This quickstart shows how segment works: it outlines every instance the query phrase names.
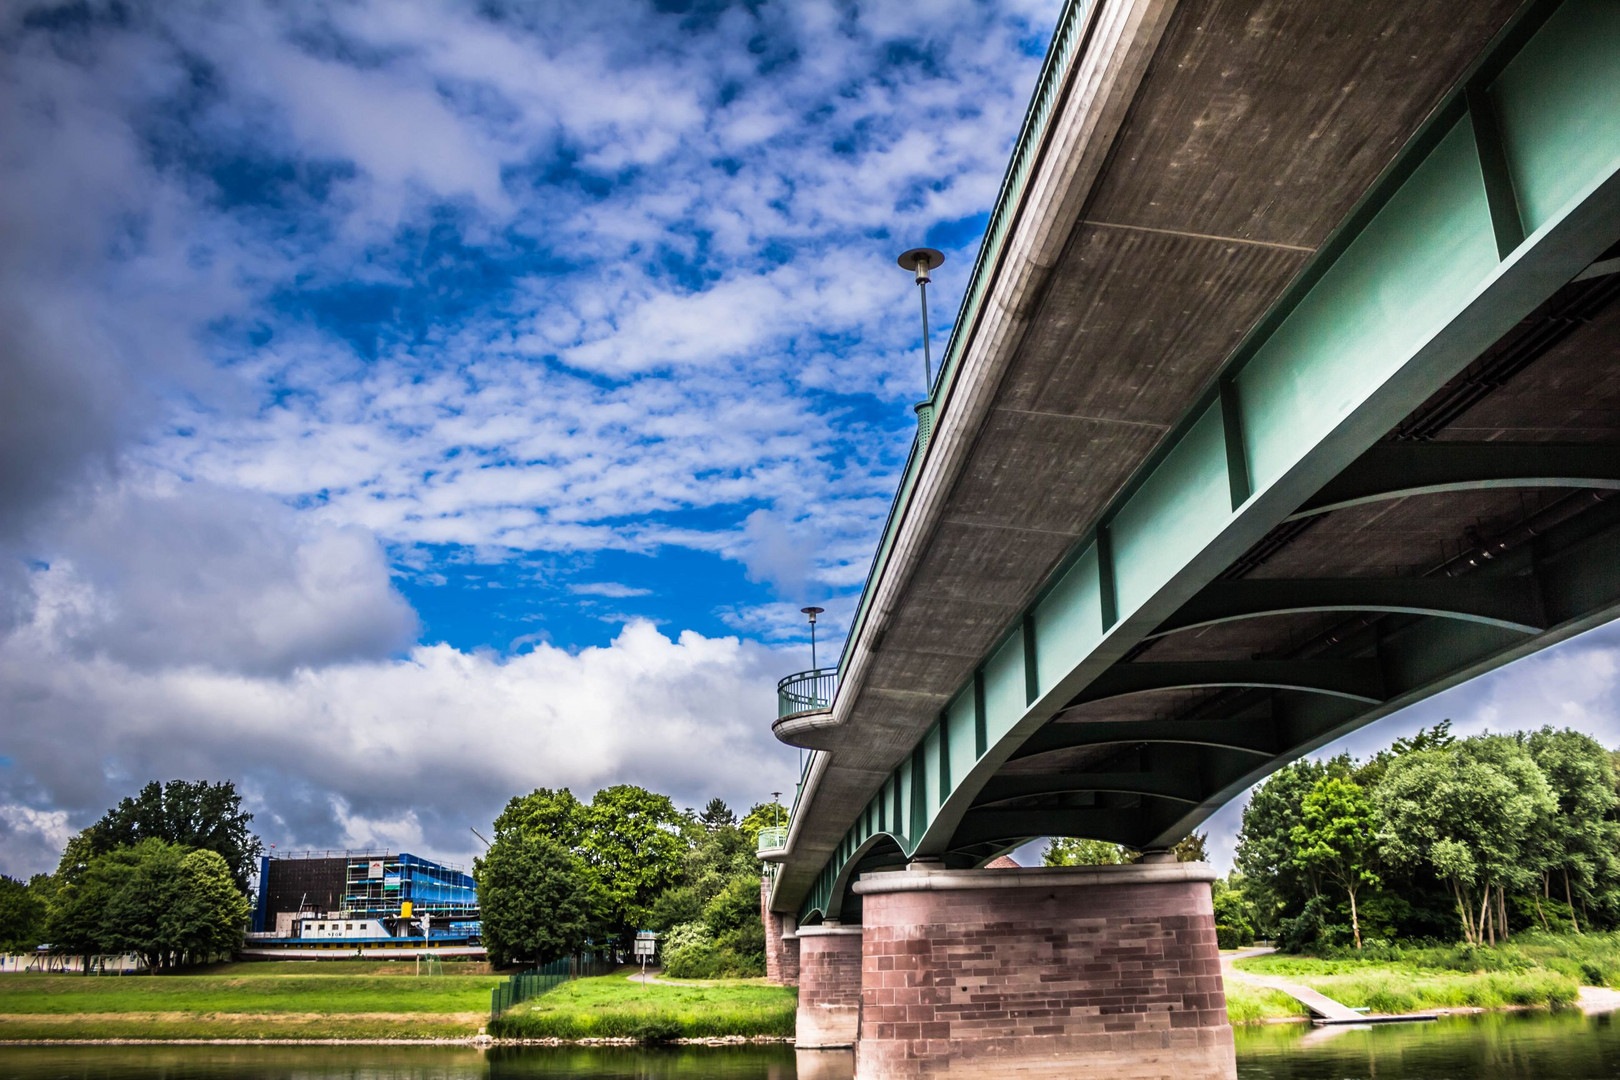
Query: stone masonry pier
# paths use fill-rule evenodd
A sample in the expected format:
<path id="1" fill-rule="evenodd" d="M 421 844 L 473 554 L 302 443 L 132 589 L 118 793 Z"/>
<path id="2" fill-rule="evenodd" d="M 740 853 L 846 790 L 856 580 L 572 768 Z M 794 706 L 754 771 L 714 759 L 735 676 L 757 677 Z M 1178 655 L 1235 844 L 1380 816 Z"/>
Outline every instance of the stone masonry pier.
<path id="1" fill-rule="evenodd" d="M 859 1030 L 863 980 L 862 927 L 826 924 L 800 928 L 797 933 L 799 944 L 799 991 L 796 1021 L 796 1046 L 801 1049 L 847 1048 L 855 1045 Z"/>
<path id="2" fill-rule="evenodd" d="M 856 1074 L 862 1080 L 928 1076 L 1015 1077 L 1224 1080 L 1235 1077 L 1235 1062 L 1214 930 L 1210 885 L 1215 873 L 1205 864 L 1164 861 L 1125 866 L 956 871 L 922 867 L 864 875 L 853 887 L 863 897 L 862 956 Z M 812 939 L 802 937 L 807 981 Z"/>

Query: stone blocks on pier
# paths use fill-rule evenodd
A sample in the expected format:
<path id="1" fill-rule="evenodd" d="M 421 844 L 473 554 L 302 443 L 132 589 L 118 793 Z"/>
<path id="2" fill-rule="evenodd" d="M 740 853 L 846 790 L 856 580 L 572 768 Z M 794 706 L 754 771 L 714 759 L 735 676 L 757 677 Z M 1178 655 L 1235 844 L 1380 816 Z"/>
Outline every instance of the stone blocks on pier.
<path id="1" fill-rule="evenodd" d="M 853 887 L 863 898 L 861 1001 L 855 1072 L 863 1080 L 926 1076 L 1106 1078 L 1113 1080 L 1231 1080 L 1235 1064 L 1215 936 L 1210 887 L 1214 872 L 1205 864 L 1154 862 L 1125 866 L 960 871 L 926 868 L 864 875 Z"/>
<path id="2" fill-rule="evenodd" d="M 859 1029 L 863 979 L 862 927 L 826 924 L 800 928 L 797 933 L 800 952 L 799 989 L 796 1024 L 796 1044 L 801 1050 L 854 1046 Z"/>

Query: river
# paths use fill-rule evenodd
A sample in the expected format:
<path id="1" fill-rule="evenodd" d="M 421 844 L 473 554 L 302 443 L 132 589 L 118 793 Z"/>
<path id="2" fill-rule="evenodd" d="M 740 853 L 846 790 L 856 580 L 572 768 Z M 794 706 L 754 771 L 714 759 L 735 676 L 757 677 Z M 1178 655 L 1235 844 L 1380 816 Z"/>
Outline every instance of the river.
<path id="1" fill-rule="evenodd" d="M 6 1047 L 0 1044 L 0 1077 L 22 1080 L 189 1080 L 226 1076 L 262 1080 L 657 1080 L 835 1080 L 850 1076 L 849 1055 L 794 1051 L 790 1047 L 678 1048 L 655 1050 L 588 1048 L 495 1048 L 380 1046 L 162 1046 Z M 1298 1024 L 1240 1028 L 1237 1033 L 1238 1076 L 1243 1080 L 1604 1080 L 1620 1076 L 1620 1020 L 1568 1012 L 1552 1015 L 1533 1013 L 1446 1018 L 1434 1023 L 1384 1025 L 1349 1029 L 1315 1028 Z"/>

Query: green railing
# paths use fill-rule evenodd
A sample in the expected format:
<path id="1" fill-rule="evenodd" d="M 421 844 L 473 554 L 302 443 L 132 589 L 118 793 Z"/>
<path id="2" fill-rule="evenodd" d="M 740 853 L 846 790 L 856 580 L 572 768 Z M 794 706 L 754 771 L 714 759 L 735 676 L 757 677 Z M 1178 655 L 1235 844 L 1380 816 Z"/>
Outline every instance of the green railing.
<path id="1" fill-rule="evenodd" d="M 617 966 L 613 961 L 589 956 L 581 958 L 563 958 L 510 976 L 506 981 L 492 988 L 490 1020 L 493 1025 L 505 1011 L 523 1002 L 542 995 L 571 979 L 610 974 Z"/>
<path id="2" fill-rule="evenodd" d="M 779 849 L 786 845 L 788 834 L 788 828 L 784 825 L 764 827 L 759 831 L 756 848 L 760 852 Z"/>
<path id="3" fill-rule="evenodd" d="M 836 690 L 837 668 L 823 668 L 794 674 L 781 679 L 778 685 L 779 719 L 796 713 L 830 708 Z"/>

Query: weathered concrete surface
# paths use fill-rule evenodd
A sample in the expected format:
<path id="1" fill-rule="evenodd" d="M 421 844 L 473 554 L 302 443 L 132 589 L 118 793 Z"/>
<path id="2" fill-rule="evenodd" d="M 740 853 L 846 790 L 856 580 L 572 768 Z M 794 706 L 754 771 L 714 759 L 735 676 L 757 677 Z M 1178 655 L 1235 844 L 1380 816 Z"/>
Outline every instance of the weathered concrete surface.
<path id="1" fill-rule="evenodd" d="M 982 321 L 974 330 L 962 374 L 940 418 L 913 504 L 899 529 L 886 572 L 872 587 L 872 613 L 851 648 L 833 718 L 851 737 L 817 760 L 772 906 L 792 912 L 856 815 L 1062 558 L 1210 382 L 1223 361 L 1518 6 L 1516 0 L 1300 3 L 1223 0 L 1101 0 L 1087 58 L 1067 87 Z"/>
<path id="2" fill-rule="evenodd" d="M 802 1049 L 822 1049 L 854 1046 L 858 1034 L 862 975 L 862 926 L 823 925 L 801 928 L 798 932 L 800 955 L 799 991 L 795 1033 L 796 1045 Z"/>
<path id="3" fill-rule="evenodd" d="M 1221 1080 L 1236 1076 L 1232 1034 L 1225 1008 L 1210 893 L 1214 872 L 1206 864 L 1172 863 L 1127 866 L 957 871 L 905 871 L 864 875 L 854 888 L 865 898 L 860 1034 L 856 1055 L 858 1077 L 969 1076 L 982 1080 L 1004 1077 L 1087 1077 Z"/>

